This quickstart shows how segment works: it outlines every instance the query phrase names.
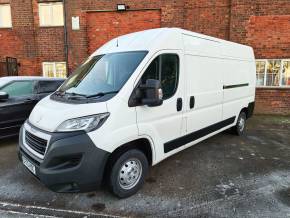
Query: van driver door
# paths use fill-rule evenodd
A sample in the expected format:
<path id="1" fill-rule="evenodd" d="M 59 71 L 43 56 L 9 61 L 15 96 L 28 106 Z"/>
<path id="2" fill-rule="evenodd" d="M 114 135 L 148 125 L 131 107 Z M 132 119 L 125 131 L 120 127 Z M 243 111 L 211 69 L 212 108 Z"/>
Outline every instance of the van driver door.
<path id="1" fill-rule="evenodd" d="M 163 104 L 155 107 L 150 107 L 145 105 L 136 107 L 137 117 L 137 123 L 140 135 L 150 136 L 154 144 L 156 160 L 160 160 L 173 153 L 165 146 L 171 141 L 181 136 L 185 131 L 185 123 L 183 122 L 184 100 L 184 78 L 182 73 L 182 56 L 180 51 L 171 50 L 169 51 L 164 51 L 155 55 L 148 64 L 139 81 L 140 84 L 145 84 L 147 79 L 155 79 L 160 81 L 163 94 Z"/>

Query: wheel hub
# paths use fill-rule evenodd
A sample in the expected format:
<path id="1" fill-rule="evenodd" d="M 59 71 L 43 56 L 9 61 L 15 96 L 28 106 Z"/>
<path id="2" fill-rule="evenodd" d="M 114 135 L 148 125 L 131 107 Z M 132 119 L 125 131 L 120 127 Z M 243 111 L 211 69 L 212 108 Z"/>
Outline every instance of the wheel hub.
<path id="1" fill-rule="evenodd" d="M 122 166 L 119 173 L 119 185 L 124 189 L 130 189 L 134 187 L 139 181 L 142 174 L 142 167 L 141 162 L 137 159 L 130 159 L 126 161 Z"/>
<path id="2" fill-rule="evenodd" d="M 240 131 L 243 131 L 245 124 L 245 120 L 242 116 L 242 118 L 240 118 L 238 125 Z"/>

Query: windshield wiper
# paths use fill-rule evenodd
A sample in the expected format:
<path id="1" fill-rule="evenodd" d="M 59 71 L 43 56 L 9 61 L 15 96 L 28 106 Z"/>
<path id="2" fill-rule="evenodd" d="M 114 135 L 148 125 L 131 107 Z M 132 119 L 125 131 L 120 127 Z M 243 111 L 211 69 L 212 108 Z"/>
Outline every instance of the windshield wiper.
<path id="1" fill-rule="evenodd" d="M 76 99 L 80 97 L 82 98 L 86 98 L 87 96 L 83 94 L 80 94 L 72 92 L 71 93 L 69 92 L 65 92 L 64 95 L 68 95 L 68 98 L 71 99 Z"/>
<path id="2" fill-rule="evenodd" d="M 85 94 L 81 94 L 73 92 L 65 92 L 65 94 L 68 94 L 72 96 L 81 96 L 86 97 L 86 95 Z"/>
<path id="3" fill-rule="evenodd" d="M 118 91 L 112 91 L 108 92 L 100 92 L 96 94 L 88 95 L 84 97 L 88 98 L 101 97 L 106 95 L 109 94 L 114 94 L 120 92 Z"/>
<path id="4" fill-rule="evenodd" d="M 64 94 L 64 92 L 59 91 L 55 91 L 53 94 L 57 96 L 63 96 Z"/>

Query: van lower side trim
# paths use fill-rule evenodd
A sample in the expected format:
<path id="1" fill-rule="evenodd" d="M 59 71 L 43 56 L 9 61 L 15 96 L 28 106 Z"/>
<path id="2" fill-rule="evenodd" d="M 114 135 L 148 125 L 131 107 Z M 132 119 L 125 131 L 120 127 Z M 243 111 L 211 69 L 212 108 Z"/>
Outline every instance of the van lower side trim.
<path id="1" fill-rule="evenodd" d="M 191 142 L 203 137 L 218 130 L 227 126 L 233 123 L 234 123 L 236 116 L 229 118 L 220 122 L 214 124 L 199 130 L 186 135 L 170 141 L 165 143 L 164 146 L 164 152 L 167 153 L 184 145 Z"/>

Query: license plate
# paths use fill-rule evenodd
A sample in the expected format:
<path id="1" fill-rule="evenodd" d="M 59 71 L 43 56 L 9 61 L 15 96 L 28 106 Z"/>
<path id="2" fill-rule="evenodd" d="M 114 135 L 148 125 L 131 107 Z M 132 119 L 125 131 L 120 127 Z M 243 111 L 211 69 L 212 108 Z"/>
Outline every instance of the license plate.
<path id="1" fill-rule="evenodd" d="M 22 161 L 23 163 L 28 169 L 30 171 L 34 174 L 36 174 L 35 166 L 28 160 L 23 156 L 22 157 Z"/>

